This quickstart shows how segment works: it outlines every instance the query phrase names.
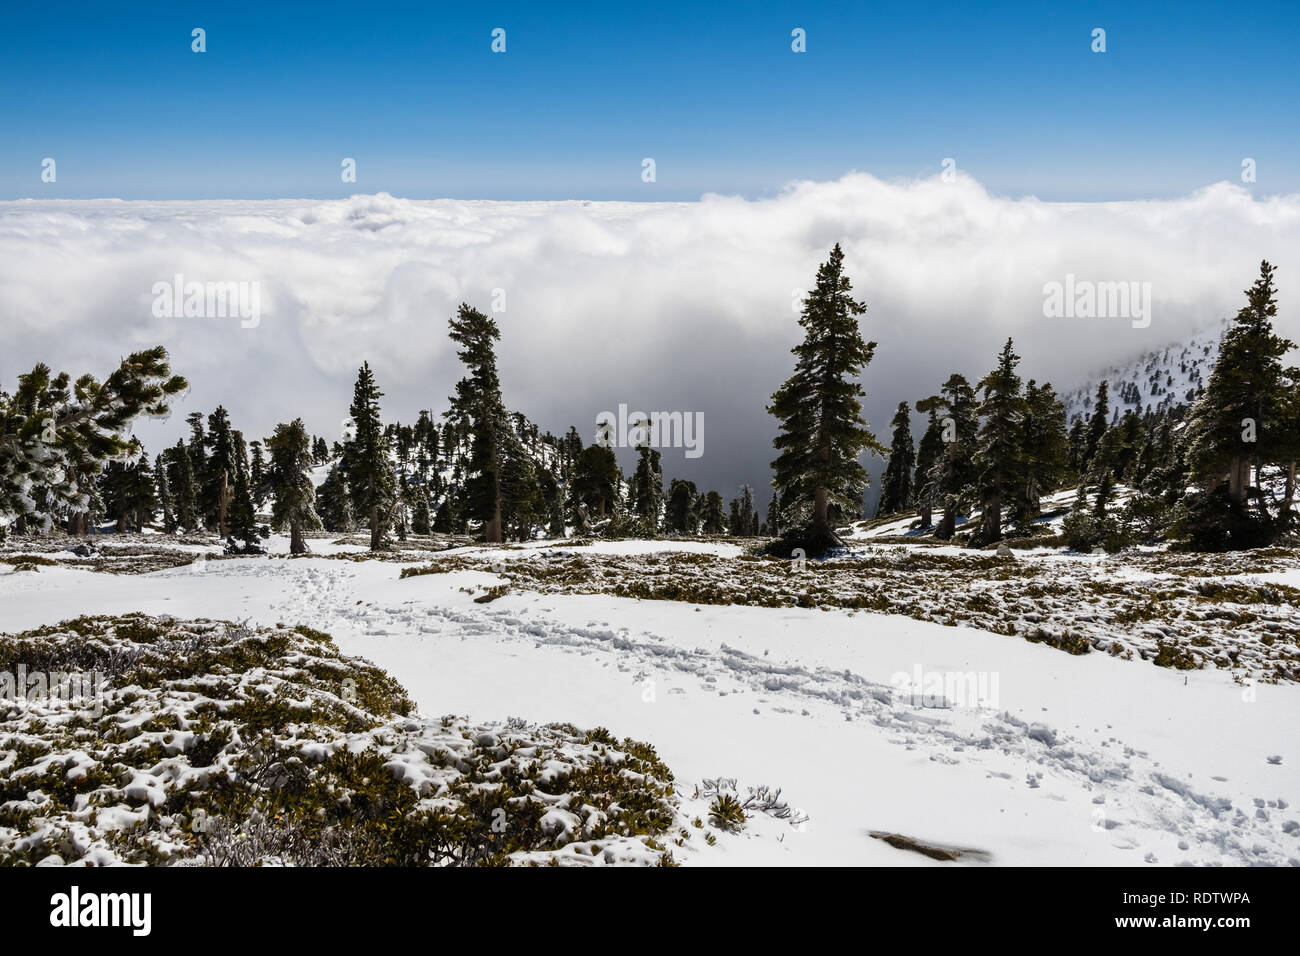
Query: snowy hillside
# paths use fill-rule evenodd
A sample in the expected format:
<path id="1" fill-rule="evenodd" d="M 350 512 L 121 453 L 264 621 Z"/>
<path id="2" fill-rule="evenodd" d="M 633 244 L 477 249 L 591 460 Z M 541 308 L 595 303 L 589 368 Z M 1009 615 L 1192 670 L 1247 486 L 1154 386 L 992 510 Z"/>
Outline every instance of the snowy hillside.
<path id="1" fill-rule="evenodd" d="M 104 725 L 129 704 L 140 749 L 108 736 L 101 752 L 67 736 L 50 713 L 23 710 L 26 749 L 0 745 L 0 769 L 35 760 L 24 793 L 11 798 L 0 843 L 33 859 L 187 858 L 196 852 L 248 852 L 247 842 L 185 838 L 173 795 L 209 778 L 202 739 L 142 722 L 153 706 L 183 714 L 217 705 L 235 721 L 268 720 L 257 700 L 316 699 L 293 723 L 275 722 L 277 746 L 320 762 L 343 746 L 372 748 L 393 775 L 384 798 L 464 813 L 470 786 L 495 780 L 494 766 L 570 780 L 570 789 L 604 787 L 592 768 L 642 752 L 657 778 L 620 775 L 653 788 L 624 800 L 664 800 L 659 836 L 624 837 L 588 805 L 596 797 L 539 786 L 548 808 L 514 863 L 656 862 L 664 851 L 680 864 L 1089 865 L 1300 864 L 1300 756 L 1295 751 L 1300 689 L 1292 659 L 1300 564 L 1294 555 L 1178 558 L 1154 553 L 1121 561 L 1038 550 L 1005 562 L 981 552 L 892 544 L 804 568 L 748 556 L 733 544 L 698 542 L 558 542 L 398 551 L 378 560 L 314 540 L 315 557 L 258 556 L 187 562 L 155 539 L 130 542 L 131 559 L 10 546 L 0 565 L 0 629 L 14 632 L 81 615 L 153 615 L 178 619 L 237 619 L 268 641 L 296 625 L 286 649 L 299 673 L 273 658 L 208 682 L 196 698 L 190 676 L 134 625 L 98 642 L 129 640 L 176 673 L 145 694 L 108 692 Z M 343 664 L 369 694 L 414 704 L 400 719 L 375 702 L 353 727 L 331 676 Z M 98 795 L 88 808 L 39 782 L 54 768 L 83 768 Z M 751 804 L 731 827 L 711 814 L 720 793 Z M 215 761 L 237 769 L 248 756 L 233 737 Z M 113 761 L 136 769 L 117 784 L 99 769 Z M 209 625 L 179 623 L 177 648 Z M 156 570 L 123 566 L 157 548 Z M 396 680 L 384 678 L 338 654 L 364 657 Z M 240 630 L 222 633 L 220 647 L 251 638 Z M 327 762 L 324 770 L 347 782 L 349 766 Z"/>
<path id="2" fill-rule="evenodd" d="M 1114 422 L 1131 410 L 1142 414 L 1167 410 L 1191 403 L 1208 378 L 1218 352 L 1219 342 L 1228 324 L 1221 323 L 1201 330 L 1186 341 L 1146 353 L 1131 361 L 1093 372 L 1085 382 L 1062 396 L 1067 411 L 1067 422 L 1072 422 L 1076 416 L 1086 417 L 1090 414 L 1098 385 L 1103 380 L 1109 381 L 1109 400 Z"/>

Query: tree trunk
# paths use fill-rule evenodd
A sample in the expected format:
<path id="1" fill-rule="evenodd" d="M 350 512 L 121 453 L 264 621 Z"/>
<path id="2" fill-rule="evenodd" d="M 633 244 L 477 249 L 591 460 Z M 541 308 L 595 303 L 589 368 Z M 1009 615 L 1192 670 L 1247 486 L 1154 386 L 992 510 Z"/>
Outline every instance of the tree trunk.
<path id="1" fill-rule="evenodd" d="M 819 488 L 815 490 L 813 528 L 815 533 L 830 534 L 830 530 L 828 514 L 829 500 L 829 490 L 824 488 Z"/>
<path id="2" fill-rule="evenodd" d="M 1248 480 L 1250 464 L 1248 459 L 1244 457 L 1233 458 L 1230 464 L 1228 480 L 1228 491 L 1229 497 L 1235 504 L 1242 505 L 1245 501 L 1245 491 Z"/>
<path id="3" fill-rule="evenodd" d="M 918 511 L 921 522 L 921 528 L 929 528 L 932 524 L 932 502 L 926 501 L 918 506 Z"/>
<path id="4" fill-rule="evenodd" d="M 1001 539 L 1001 494 L 994 494 L 989 501 L 985 503 L 983 526 L 985 545 Z"/>
<path id="5" fill-rule="evenodd" d="M 379 520 L 379 507 L 376 505 L 371 507 L 369 521 L 371 534 L 370 551 L 377 551 L 381 549 L 381 532 Z"/>
<path id="6" fill-rule="evenodd" d="M 935 537 L 944 540 L 950 539 L 955 532 L 956 512 L 955 507 L 950 504 L 945 504 L 943 511 L 943 516 L 938 528 L 935 533 Z"/>
<path id="7" fill-rule="evenodd" d="M 302 526 L 299 520 L 295 519 L 290 521 L 291 550 L 291 554 L 304 554 L 309 552 L 303 537 Z"/>
<path id="8" fill-rule="evenodd" d="M 1279 514 L 1284 528 L 1286 525 L 1294 498 L 1296 470 L 1296 460 L 1288 462 L 1284 488 L 1284 495 Z"/>
<path id="9" fill-rule="evenodd" d="M 218 513 L 218 524 L 219 536 L 223 539 L 228 537 L 227 515 L 228 507 L 228 475 L 223 471 L 219 492 Z"/>

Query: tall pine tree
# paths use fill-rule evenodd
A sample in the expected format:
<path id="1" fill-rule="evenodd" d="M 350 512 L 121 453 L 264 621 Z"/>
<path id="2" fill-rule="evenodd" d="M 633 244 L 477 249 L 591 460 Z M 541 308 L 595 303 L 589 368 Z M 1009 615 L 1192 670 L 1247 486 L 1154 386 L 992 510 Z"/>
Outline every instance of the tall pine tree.
<path id="1" fill-rule="evenodd" d="M 932 514 L 937 492 L 937 467 L 942 458 L 944 449 L 942 434 L 943 429 L 937 411 L 940 399 L 934 397 L 916 402 L 916 411 L 928 413 L 927 427 L 918 445 L 914 481 L 914 502 L 919 514 L 921 528 L 932 527 Z"/>
<path id="2" fill-rule="evenodd" d="M 370 549 L 375 552 L 384 548 L 384 535 L 394 507 L 395 477 L 389 453 L 389 444 L 381 419 L 379 399 L 383 396 L 366 361 L 359 370 L 350 411 L 353 434 L 345 446 L 342 463 L 351 497 L 353 514 L 367 516 L 370 533 Z"/>
<path id="3" fill-rule="evenodd" d="M 974 462 L 977 495 L 982 507 L 982 521 L 977 543 L 988 544 L 1002 538 L 1002 515 L 1004 504 L 1014 499 L 1023 470 L 1021 455 L 1025 415 L 1027 406 L 1022 393 L 1021 380 L 1016 371 L 1019 360 L 1009 337 L 998 358 L 997 366 L 979 384 L 984 396 L 977 411 L 984 420 L 977 441 Z"/>
<path id="4" fill-rule="evenodd" d="M 303 554 L 309 551 L 304 536 L 304 530 L 317 530 L 323 525 L 315 510 L 315 490 L 309 473 L 313 460 L 310 438 L 301 419 L 295 419 L 292 423 L 278 425 L 266 445 L 270 455 L 270 465 L 265 474 L 266 486 L 272 498 L 272 527 L 279 532 L 288 527 L 290 534 L 290 553 Z"/>
<path id="5" fill-rule="evenodd" d="M 910 508 L 913 494 L 913 471 L 916 459 L 910 428 L 911 416 L 908 403 L 901 401 L 891 422 L 893 430 L 888 462 L 882 481 L 882 490 L 878 510 L 881 515 L 893 514 Z"/>
<path id="6" fill-rule="evenodd" d="M 468 373 L 457 385 L 448 416 L 457 428 L 468 430 L 470 437 L 468 473 L 465 483 L 465 502 L 468 517 L 482 522 L 484 540 L 495 543 L 502 541 L 502 470 L 507 453 L 506 445 L 513 439 L 502 397 L 495 353 L 495 343 L 501 335 L 494 320 L 463 302 L 456 316 L 450 320 L 450 338 L 460 346 L 458 354 Z"/>
<path id="7" fill-rule="evenodd" d="M 794 503 L 811 506 L 811 523 L 802 545 L 812 554 L 823 553 L 828 546 L 841 543 L 830 528 L 829 511 L 832 502 L 856 511 L 869 480 L 859 458 L 864 451 L 886 453 L 861 416 L 863 390 L 857 379 L 874 355 L 875 343 L 862 340 L 858 317 L 867 311 L 865 305 L 851 296 L 851 283 L 844 270 L 844 256 L 838 242 L 818 272 L 815 287 L 805 300 L 799 322 L 805 333 L 804 341 L 792 350 L 797 359 L 794 374 L 775 392 L 767 410 L 780 420 L 780 435 L 773 441 L 779 455 L 773 463 L 775 486 Z"/>

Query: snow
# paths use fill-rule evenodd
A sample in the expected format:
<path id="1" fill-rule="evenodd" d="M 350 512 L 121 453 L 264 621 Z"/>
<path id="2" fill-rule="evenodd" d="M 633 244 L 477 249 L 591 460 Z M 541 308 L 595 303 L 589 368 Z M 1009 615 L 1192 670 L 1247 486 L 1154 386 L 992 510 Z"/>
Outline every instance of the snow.
<path id="1" fill-rule="evenodd" d="M 84 614 L 129 612 L 306 625 L 332 634 L 343 653 L 366 657 L 399 679 L 423 713 L 460 713 L 483 723 L 514 717 L 537 723 L 564 721 L 650 742 L 675 774 L 688 816 L 708 809 L 692 792 L 707 779 L 736 778 L 739 788 L 770 786 L 809 820 L 799 825 L 758 813 L 741 832 L 675 855 L 686 865 L 797 864 L 982 865 L 981 857 L 945 864 L 870 837 L 873 831 L 984 851 L 991 865 L 1300 864 L 1300 756 L 1295 750 L 1300 684 L 1239 686 L 1225 670 L 1176 671 L 1099 653 L 1076 656 L 1006 635 L 882 614 L 817 609 L 703 605 L 580 594 L 510 593 L 488 604 L 474 604 L 476 594 L 505 578 L 478 570 L 399 578 L 400 562 L 332 560 L 318 538 L 311 558 L 249 557 L 134 575 L 108 575 L 65 566 L 20 573 L 0 564 L 0 631 L 17 631 Z M 922 671 L 996 677 L 997 707 L 922 707 L 898 692 L 898 676 Z M 623 556 L 688 551 L 730 561 L 741 553 L 735 545 L 709 542 L 609 541 L 578 547 L 562 542 L 460 550 L 495 564 L 554 548 Z M 1298 572 L 1285 571 L 1275 580 L 1295 585 Z M 572 824 L 561 810 L 552 811 L 555 826 Z"/>

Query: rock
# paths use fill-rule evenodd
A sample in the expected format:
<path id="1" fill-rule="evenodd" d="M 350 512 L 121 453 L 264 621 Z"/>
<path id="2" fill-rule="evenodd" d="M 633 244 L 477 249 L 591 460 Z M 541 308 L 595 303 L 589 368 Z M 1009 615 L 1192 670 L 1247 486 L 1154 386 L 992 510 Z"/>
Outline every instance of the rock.
<path id="1" fill-rule="evenodd" d="M 1002 542 L 998 545 L 996 553 L 998 558 L 1005 558 L 1014 559 L 1014 554 L 1011 548 L 1004 542 Z"/>
<path id="2" fill-rule="evenodd" d="M 1057 740 L 1055 734 L 1051 728 L 1044 724 L 1038 723 L 1034 723 L 1027 729 L 1027 736 L 1031 739 L 1037 740 L 1049 747 L 1056 747 Z"/>
<path id="3" fill-rule="evenodd" d="M 894 848 L 913 851 L 932 859 L 943 861 L 954 861 L 968 857 L 985 863 L 992 857 L 987 851 L 949 846 L 926 844 L 906 835 L 881 831 L 870 831 L 869 835 L 873 838 L 881 840 Z"/>

